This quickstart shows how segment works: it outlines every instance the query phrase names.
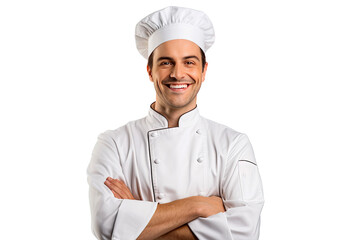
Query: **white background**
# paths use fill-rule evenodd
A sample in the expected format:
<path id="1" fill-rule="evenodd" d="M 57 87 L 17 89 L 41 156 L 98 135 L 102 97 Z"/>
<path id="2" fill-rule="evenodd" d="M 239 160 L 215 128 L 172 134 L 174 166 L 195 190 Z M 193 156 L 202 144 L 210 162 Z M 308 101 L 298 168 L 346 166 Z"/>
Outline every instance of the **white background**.
<path id="1" fill-rule="evenodd" d="M 136 50 L 134 39 L 134 27 L 141 18 L 154 11 L 170 5 L 190 7 L 206 12 L 212 20 L 217 34 L 215 44 L 207 53 L 209 65 L 207 77 L 199 96 L 198 106 L 202 115 L 248 134 L 254 147 L 263 182 L 266 201 L 262 216 L 261 240 L 360 239 L 359 226 L 360 140 L 360 93 L 360 13 L 358 1 L 343 0 L 261 1 L 109 1 L 70 0 L 54 1 L 4 1 L 0 2 L 0 101 L 1 107 L 0 144 L 0 201 L 1 239 L 94 239 L 91 232 L 86 169 L 98 134 L 108 129 L 113 129 L 146 115 L 150 104 L 155 98 L 153 87 L 146 76 L 146 62 Z"/>

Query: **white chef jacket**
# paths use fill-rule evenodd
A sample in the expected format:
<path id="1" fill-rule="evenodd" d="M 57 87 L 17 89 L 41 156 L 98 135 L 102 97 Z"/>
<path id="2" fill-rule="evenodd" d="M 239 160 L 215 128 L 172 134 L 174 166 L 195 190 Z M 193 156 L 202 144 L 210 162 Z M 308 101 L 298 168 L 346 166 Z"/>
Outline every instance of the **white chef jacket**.
<path id="1" fill-rule="evenodd" d="M 94 148 L 91 161 L 88 167 L 88 177 L 91 213 L 92 219 L 92 230 L 98 239 L 127 240 L 136 239 L 147 225 L 156 210 L 158 203 L 165 203 L 192 196 L 221 196 L 223 200 L 226 211 L 206 218 L 199 218 L 187 223 L 198 239 L 215 240 L 223 239 L 255 240 L 259 237 L 260 215 L 264 201 L 261 181 L 252 147 L 246 135 L 235 131 L 227 127 L 206 119 L 200 116 L 197 108 L 181 116 L 179 120 L 179 127 L 168 128 L 168 123 L 165 117 L 150 108 L 148 116 L 142 119 L 131 122 L 117 129 L 100 134 Z M 116 199 L 104 183 L 108 176 L 123 180 L 135 198 L 141 200 Z"/>

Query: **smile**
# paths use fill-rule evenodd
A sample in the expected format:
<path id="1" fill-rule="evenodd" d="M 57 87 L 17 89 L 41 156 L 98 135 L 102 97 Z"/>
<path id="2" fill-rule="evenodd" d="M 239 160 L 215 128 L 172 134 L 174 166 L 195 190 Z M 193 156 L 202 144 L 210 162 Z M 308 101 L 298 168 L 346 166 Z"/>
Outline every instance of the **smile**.
<path id="1" fill-rule="evenodd" d="M 190 85 L 191 84 L 166 84 L 166 86 L 172 90 L 183 90 L 187 89 Z"/>
<path id="2" fill-rule="evenodd" d="M 186 84 L 176 85 L 178 84 L 170 84 L 169 87 L 175 89 L 184 89 L 188 87 L 188 85 Z"/>

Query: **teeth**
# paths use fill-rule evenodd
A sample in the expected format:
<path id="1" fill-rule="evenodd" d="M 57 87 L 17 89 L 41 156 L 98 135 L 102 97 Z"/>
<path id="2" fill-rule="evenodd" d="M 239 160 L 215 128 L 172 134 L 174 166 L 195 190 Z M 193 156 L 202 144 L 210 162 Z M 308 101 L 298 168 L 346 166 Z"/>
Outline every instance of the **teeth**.
<path id="1" fill-rule="evenodd" d="M 187 84 L 179 85 L 170 84 L 170 88 L 178 89 L 187 88 Z"/>

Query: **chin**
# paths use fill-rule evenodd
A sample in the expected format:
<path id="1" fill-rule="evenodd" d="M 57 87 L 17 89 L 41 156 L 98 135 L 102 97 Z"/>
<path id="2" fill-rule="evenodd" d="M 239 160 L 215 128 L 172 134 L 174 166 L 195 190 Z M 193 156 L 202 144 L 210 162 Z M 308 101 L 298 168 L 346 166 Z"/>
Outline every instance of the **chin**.
<path id="1" fill-rule="evenodd" d="M 173 108 L 174 109 L 188 108 L 192 106 L 192 105 L 196 106 L 196 98 L 192 97 L 167 97 L 163 98 L 163 103 L 169 107 Z"/>
<path id="2" fill-rule="evenodd" d="M 188 107 L 193 103 L 191 102 L 170 102 L 169 106 L 170 105 L 172 108 L 176 108 L 179 109 Z"/>

